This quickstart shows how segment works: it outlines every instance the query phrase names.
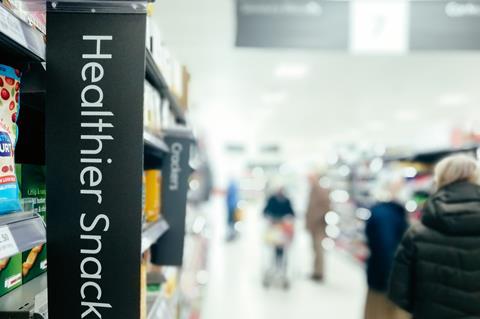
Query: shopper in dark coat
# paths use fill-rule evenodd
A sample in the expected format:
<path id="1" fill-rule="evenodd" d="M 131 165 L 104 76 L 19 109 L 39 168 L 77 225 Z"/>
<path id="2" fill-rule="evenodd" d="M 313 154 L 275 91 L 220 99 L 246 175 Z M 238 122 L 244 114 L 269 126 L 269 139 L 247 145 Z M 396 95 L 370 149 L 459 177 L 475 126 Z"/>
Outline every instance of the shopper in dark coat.
<path id="1" fill-rule="evenodd" d="M 395 258 L 389 292 L 389 296 L 396 304 L 412 313 L 414 319 L 473 319 L 480 318 L 480 188 L 478 184 L 478 170 L 477 163 L 469 157 L 462 155 L 448 158 L 439 163 L 435 173 L 438 190 L 427 203 L 421 225 L 413 228 L 407 233 Z"/>
<path id="2" fill-rule="evenodd" d="M 264 209 L 264 215 L 273 223 L 280 223 L 286 218 L 293 218 L 295 215 L 291 202 L 286 196 L 283 187 L 279 187 L 277 191 L 269 198 L 266 205 Z M 279 246 L 275 247 L 275 251 L 276 261 L 279 266 L 281 264 L 284 256 L 284 246 Z"/>
<path id="3" fill-rule="evenodd" d="M 294 211 L 292 207 L 291 202 L 285 195 L 283 187 L 280 187 L 275 194 L 268 199 L 267 204 L 264 210 L 265 216 L 275 221 L 280 221 L 287 217 L 294 217 L 295 215 Z"/>
<path id="4" fill-rule="evenodd" d="M 379 292 L 387 292 L 388 280 L 395 253 L 408 227 L 405 208 L 400 204 L 394 201 L 390 202 L 382 202 L 375 205 L 371 210 L 372 214 L 367 223 L 366 230 L 366 235 L 368 239 L 368 244 L 370 251 L 370 256 L 367 262 L 367 279 L 369 288 L 373 289 Z"/>
<path id="5" fill-rule="evenodd" d="M 408 227 L 406 210 L 402 204 L 400 199 L 404 184 L 402 177 L 392 174 L 383 178 L 376 198 L 380 201 L 371 208 L 371 216 L 367 222 L 366 227 L 366 234 L 370 255 L 367 261 L 367 272 L 368 292 L 365 310 L 365 319 L 393 319 L 402 318 L 402 311 L 389 301 L 386 294 L 388 285 L 388 280 L 395 253 Z"/>

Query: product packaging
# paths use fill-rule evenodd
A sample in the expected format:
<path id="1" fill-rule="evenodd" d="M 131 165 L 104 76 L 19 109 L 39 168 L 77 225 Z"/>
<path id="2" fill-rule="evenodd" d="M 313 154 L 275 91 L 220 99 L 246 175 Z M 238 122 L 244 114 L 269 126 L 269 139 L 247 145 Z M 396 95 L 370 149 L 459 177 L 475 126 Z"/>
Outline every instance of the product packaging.
<path id="1" fill-rule="evenodd" d="M 0 65 L 0 214 L 21 210 L 21 206 L 19 200 L 19 191 L 15 171 L 14 150 L 17 139 L 17 135 L 18 131 L 16 123 L 19 108 L 20 86 L 20 72 L 8 66 Z"/>
<path id="2" fill-rule="evenodd" d="M 32 207 L 34 212 L 39 214 L 46 223 L 46 181 L 45 166 L 26 164 L 17 164 L 16 169 L 22 201 L 30 203 L 31 201 L 33 203 Z M 25 283 L 39 276 L 47 270 L 47 249 L 46 244 L 44 244 L 22 253 L 22 268 L 23 282 Z"/>
<path id="3" fill-rule="evenodd" d="M 21 253 L 11 257 L 0 260 L 0 296 L 2 296 L 17 288 L 22 285 L 22 255 Z"/>
<path id="4" fill-rule="evenodd" d="M 143 319 L 147 319 L 147 260 L 144 255 L 144 257 L 142 257 L 141 268 L 141 276 L 140 280 L 141 284 L 140 301 L 141 302 L 140 313 L 140 318 Z"/>
<path id="5" fill-rule="evenodd" d="M 16 172 L 18 180 L 21 197 L 25 200 L 33 200 L 34 206 L 33 204 L 34 212 L 38 213 L 46 222 L 46 170 L 45 166 L 26 164 L 16 164 Z"/>
<path id="6" fill-rule="evenodd" d="M 46 245 L 40 245 L 30 250 L 26 251 L 22 253 L 22 270 L 23 284 L 37 277 L 47 271 L 47 254 Z"/>
<path id="7" fill-rule="evenodd" d="M 144 127 L 151 132 L 157 133 L 161 132 L 162 127 L 161 112 L 161 106 L 162 100 L 160 94 L 149 82 L 145 81 L 144 90 Z"/>
<path id="8" fill-rule="evenodd" d="M 145 225 L 146 221 L 145 211 L 146 207 L 146 181 L 145 172 L 143 172 L 142 179 L 142 225 Z"/>
<path id="9" fill-rule="evenodd" d="M 161 170 L 145 170 L 146 188 L 146 194 L 145 213 L 147 222 L 154 222 L 159 219 L 161 200 Z"/>
<path id="10" fill-rule="evenodd" d="M 145 81 L 144 86 L 144 127 L 148 130 L 150 130 L 153 126 L 154 121 L 153 110 L 153 97 L 152 93 L 153 89 L 149 82 Z"/>
<path id="11" fill-rule="evenodd" d="M 46 12 L 45 3 L 41 1 L 10 0 L 3 0 L 3 3 L 19 18 L 27 23 L 31 25 L 44 34 L 46 34 Z"/>

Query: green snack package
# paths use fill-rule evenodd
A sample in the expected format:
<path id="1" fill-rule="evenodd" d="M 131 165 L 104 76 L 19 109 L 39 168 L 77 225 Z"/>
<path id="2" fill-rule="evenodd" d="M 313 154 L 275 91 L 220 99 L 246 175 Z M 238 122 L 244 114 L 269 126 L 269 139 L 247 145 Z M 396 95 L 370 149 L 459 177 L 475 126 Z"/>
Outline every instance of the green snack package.
<path id="1" fill-rule="evenodd" d="M 21 253 L 11 257 L 0 260 L 0 296 L 2 296 L 17 288 L 22 285 L 22 255 Z"/>
<path id="2" fill-rule="evenodd" d="M 47 270 L 47 256 L 46 245 L 40 245 L 28 251 L 22 253 L 22 269 L 23 283 L 30 281 L 43 273 Z"/>

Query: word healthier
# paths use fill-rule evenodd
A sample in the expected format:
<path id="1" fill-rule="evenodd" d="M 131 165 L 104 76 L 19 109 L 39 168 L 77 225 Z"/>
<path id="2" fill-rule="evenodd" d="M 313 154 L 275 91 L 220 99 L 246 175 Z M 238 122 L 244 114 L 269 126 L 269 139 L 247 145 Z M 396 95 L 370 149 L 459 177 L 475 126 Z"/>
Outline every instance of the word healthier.
<path id="1" fill-rule="evenodd" d="M 79 174 L 80 188 L 80 194 L 83 200 L 92 202 L 98 206 L 98 211 L 102 211 L 103 193 L 102 185 L 103 171 L 113 160 L 104 155 L 104 143 L 115 140 L 111 133 L 113 126 L 110 120 L 114 118 L 114 113 L 103 107 L 104 94 L 100 82 L 104 76 L 105 72 L 101 63 L 112 58 L 112 54 L 102 53 L 102 41 L 112 41 L 114 37 L 106 35 L 84 35 L 83 40 L 91 53 L 82 54 L 82 58 L 85 62 L 81 71 L 81 78 L 86 84 L 80 95 L 81 105 L 81 133 L 80 138 L 81 142 L 80 161 L 82 169 Z M 102 262 L 100 256 L 102 249 L 102 235 L 98 234 L 109 232 L 110 220 L 107 215 L 94 212 L 81 212 L 80 220 L 82 247 L 90 247 L 86 249 L 82 248 L 80 252 L 82 260 L 80 266 L 82 284 L 80 289 L 82 313 L 81 318 L 102 318 L 102 312 L 113 306 L 103 301 L 102 280 Z"/>

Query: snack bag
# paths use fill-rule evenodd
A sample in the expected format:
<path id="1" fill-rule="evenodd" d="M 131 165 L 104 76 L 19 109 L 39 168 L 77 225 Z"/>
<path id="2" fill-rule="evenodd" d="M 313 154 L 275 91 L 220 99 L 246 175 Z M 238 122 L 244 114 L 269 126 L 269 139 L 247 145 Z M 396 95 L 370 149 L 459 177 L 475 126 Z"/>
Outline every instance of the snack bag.
<path id="1" fill-rule="evenodd" d="M 19 191 L 15 171 L 14 150 L 17 139 L 17 127 L 16 122 L 19 109 L 20 83 L 20 72 L 10 67 L 0 64 L 0 214 L 21 210 L 19 199 Z"/>

